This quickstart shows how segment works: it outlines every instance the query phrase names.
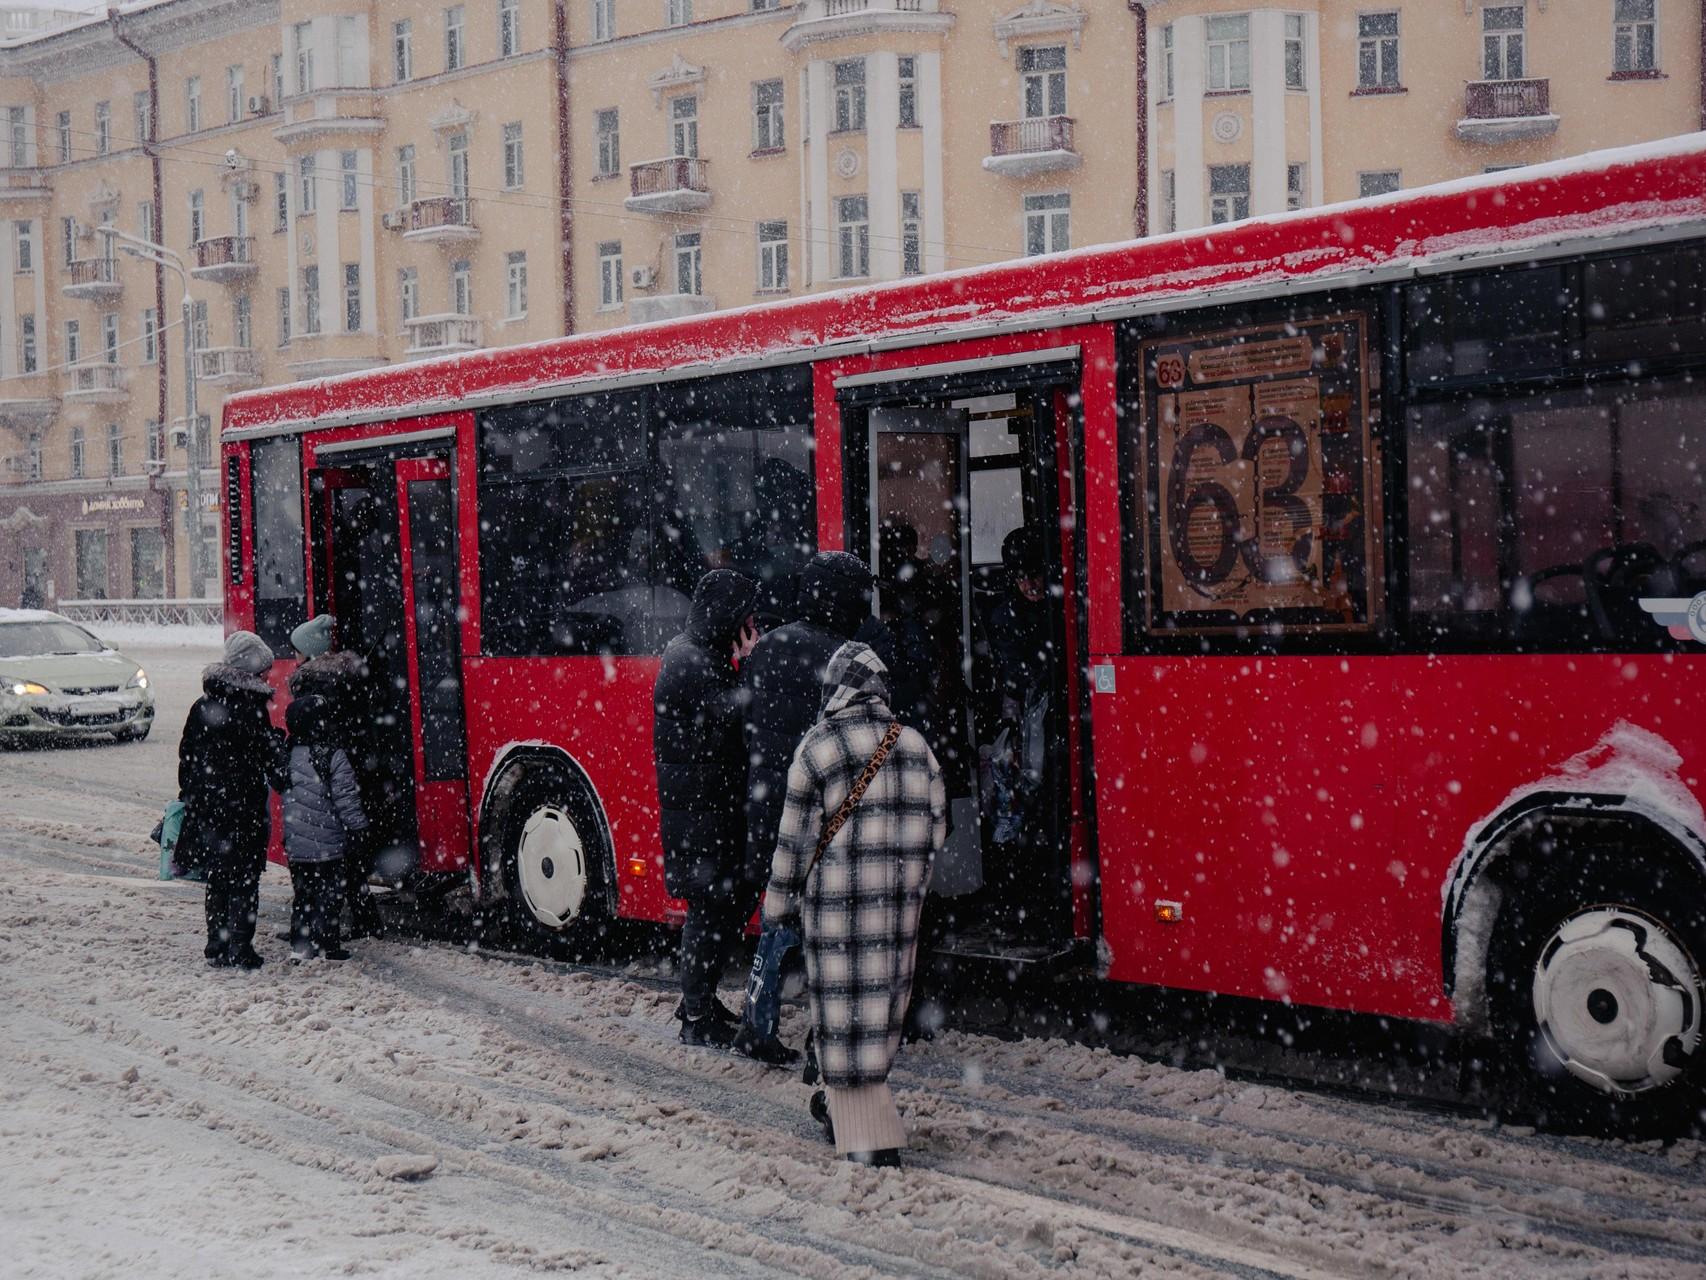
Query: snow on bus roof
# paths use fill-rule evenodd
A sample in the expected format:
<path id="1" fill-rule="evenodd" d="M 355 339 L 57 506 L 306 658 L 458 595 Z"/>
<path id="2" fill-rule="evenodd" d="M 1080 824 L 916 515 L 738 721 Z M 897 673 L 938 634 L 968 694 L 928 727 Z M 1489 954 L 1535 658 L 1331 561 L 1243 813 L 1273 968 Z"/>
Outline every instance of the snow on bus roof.
<path id="1" fill-rule="evenodd" d="M 1481 174 L 1374 197 L 993 264 L 431 359 L 238 393 L 225 400 L 225 430 L 322 420 L 432 413 L 495 390 L 538 392 L 616 375 L 707 365 L 707 350 L 723 361 L 840 345 L 890 335 L 938 338 L 1052 311 L 1081 320 L 1100 312 L 1165 300 L 1174 305 L 1212 285 L 1250 289 L 1379 270 L 1401 271 L 1478 253 L 1535 251 L 1590 235 L 1642 231 L 1706 218 L 1706 133 L 1694 133 L 1491 174 Z M 1638 169 L 1644 182 L 1627 180 Z"/>

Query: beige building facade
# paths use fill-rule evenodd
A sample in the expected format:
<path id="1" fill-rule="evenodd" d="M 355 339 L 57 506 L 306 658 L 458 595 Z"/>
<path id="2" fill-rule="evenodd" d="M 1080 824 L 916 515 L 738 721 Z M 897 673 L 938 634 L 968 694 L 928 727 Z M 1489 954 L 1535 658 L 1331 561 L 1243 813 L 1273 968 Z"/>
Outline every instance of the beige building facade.
<path id="1" fill-rule="evenodd" d="M 1310 0 L 1268 8 L 1218 0 L 531 0 L 168 0 L 106 17 L 0 30 L 0 603 L 217 595 L 219 486 L 212 432 L 228 391 L 697 312 L 1336 201 L 1700 128 L 1702 8 L 1684 0 L 1414 0 L 1389 4 Z M 199 573 L 189 553 L 197 520 L 206 532 Z M 184 376 L 185 296 L 195 381 Z"/>

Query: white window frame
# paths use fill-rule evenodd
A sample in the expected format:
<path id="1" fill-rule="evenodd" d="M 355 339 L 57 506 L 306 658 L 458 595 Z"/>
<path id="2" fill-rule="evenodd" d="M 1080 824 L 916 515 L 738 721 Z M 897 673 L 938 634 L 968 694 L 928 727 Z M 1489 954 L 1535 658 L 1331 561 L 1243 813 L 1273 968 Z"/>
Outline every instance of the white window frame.
<path id="1" fill-rule="evenodd" d="M 108 155 L 111 150 L 111 116 L 110 101 L 100 101 L 95 104 L 94 112 L 96 129 L 95 150 L 97 155 L 102 156 Z"/>
<path id="2" fill-rule="evenodd" d="M 1204 18 L 1204 34 L 1206 77 L 1205 84 L 1209 92 L 1247 92 L 1250 88 L 1251 64 L 1250 13 L 1214 13 Z M 1237 28 L 1241 25 L 1242 33 L 1238 35 Z M 1222 34 L 1214 34 L 1218 27 Z"/>
<path id="3" fill-rule="evenodd" d="M 358 208 L 359 194 L 358 153 L 354 150 L 343 150 L 339 152 L 340 175 L 340 202 L 339 206 L 341 211 L 353 211 Z"/>
<path id="4" fill-rule="evenodd" d="M 368 77 L 360 59 L 361 38 L 363 18 L 358 15 L 346 14 L 338 16 L 334 32 L 334 50 L 337 87 L 357 87 L 365 85 Z"/>
<path id="5" fill-rule="evenodd" d="M 862 133 L 866 127 L 866 91 L 867 75 L 866 58 L 861 57 L 834 61 L 830 66 L 834 100 L 833 133 Z"/>
<path id="6" fill-rule="evenodd" d="M 506 254 L 506 320 L 524 319 L 528 312 L 527 256 L 525 251 L 511 251 Z"/>
<path id="7" fill-rule="evenodd" d="M 291 289 L 287 286 L 277 288 L 278 318 L 278 347 L 284 347 L 290 344 L 292 333 L 292 306 Z"/>
<path id="8" fill-rule="evenodd" d="M 1220 165 L 1210 165 L 1206 171 L 1209 191 L 1209 225 L 1223 225 L 1240 221 L 1248 217 L 1250 212 L 1250 189 L 1251 165 L 1247 162 Z M 1236 175 L 1238 170 L 1242 170 L 1242 187 L 1229 186 L 1218 192 L 1214 190 L 1217 172 L 1227 173 L 1229 182 Z"/>
<path id="9" fill-rule="evenodd" d="M 206 213 L 204 191 L 197 189 L 188 193 L 188 214 L 190 237 L 191 248 L 206 238 Z"/>
<path id="10" fill-rule="evenodd" d="M 621 171 L 620 124 L 619 108 L 597 109 L 595 113 L 595 136 L 597 141 L 598 177 L 610 177 L 618 175 Z"/>
<path id="11" fill-rule="evenodd" d="M 142 334 L 141 353 L 141 363 L 148 365 L 156 363 L 158 359 L 158 320 L 155 308 L 149 307 L 142 310 L 141 327 Z"/>
<path id="12" fill-rule="evenodd" d="M 226 67 L 228 119 L 228 123 L 237 123 L 242 120 L 246 107 L 244 94 L 245 84 L 244 67 L 240 64 L 234 64 Z"/>
<path id="13" fill-rule="evenodd" d="M 252 307 L 250 295 L 246 293 L 238 293 L 233 300 L 232 323 L 233 345 L 240 349 L 248 349 L 253 347 L 252 316 Z"/>
<path id="14" fill-rule="evenodd" d="M 1160 34 L 1161 56 L 1161 75 L 1159 81 L 1160 102 L 1168 102 L 1174 98 L 1176 90 L 1175 71 L 1175 47 L 1174 24 L 1168 23 L 1161 28 Z"/>
<path id="15" fill-rule="evenodd" d="M 1613 75 L 1633 77 L 1656 74 L 1660 66 L 1659 33 L 1656 0 L 1613 0 Z M 1644 12 L 1631 11 L 1624 17 L 1625 6 L 1645 5 Z M 1644 30 L 1646 34 L 1645 62 L 1642 61 L 1641 35 Z"/>
<path id="16" fill-rule="evenodd" d="M 14 229 L 15 271 L 19 274 L 29 274 L 34 272 L 34 222 L 30 219 L 14 220 Z"/>
<path id="17" fill-rule="evenodd" d="M 277 170 L 274 174 L 274 233 L 287 231 L 289 224 L 289 174 L 283 170 Z"/>
<path id="18" fill-rule="evenodd" d="M 1170 168 L 1160 172 L 1159 210 L 1160 216 L 1160 233 L 1169 234 L 1177 231 L 1176 172 Z"/>
<path id="19" fill-rule="evenodd" d="M 670 98 L 670 120 L 673 155 L 679 157 L 697 157 L 699 141 L 699 104 L 697 94 L 681 94 Z"/>
<path id="20" fill-rule="evenodd" d="M 672 243 L 672 259 L 675 277 L 676 293 L 699 297 L 703 292 L 702 234 L 698 232 L 676 233 Z"/>
<path id="21" fill-rule="evenodd" d="M 298 22 L 292 26 L 293 53 L 295 64 L 294 92 L 299 95 L 313 92 L 315 88 L 314 47 L 311 22 Z"/>
<path id="22" fill-rule="evenodd" d="M 444 65 L 446 73 L 462 69 L 466 63 L 465 32 L 465 5 L 457 5 L 444 9 Z"/>
<path id="23" fill-rule="evenodd" d="M 299 195 L 297 211 L 298 216 L 315 213 L 317 208 L 317 174 L 314 154 L 311 153 L 298 158 Z"/>
<path id="24" fill-rule="evenodd" d="M 59 163 L 70 163 L 72 156 L 72 128 L 70 111 L 59 111 L 56 118 L 56 128 L 58 140 Z"/>
<path id="25" fill-rule="evenodd" d="M 614 0 L 591 0 L 591 29 L 590 42 L 599 43 L 615 39 Z"/>
<path id="26" fill-rule="evenodd" d="M 406 83 L 414 79 L 412 43 L 412 19 L 402 19 L 393 23 L 392 34 L 393 71 L 394 83 Z"/>
<path id="27" fill-rule="evenodd" d="M 692 0 L 665 0 L 665 27 L 678 27 L 691 24 L 693 20 Z"/>
<path id="28" fill-rule="evenodd" d="M 1487 4 L 1481 7 L 1482 31 L 1482 80 L 1487 81 L 1512 81 L 1525 79 L 1527 75 L 1526 42 L 1526 0 L 1517 0 L 1517 3 Z M 1494 14 L 1514 14 L 1518 20 L 1515 25 L 1493 27 Z"/>
<path id="29" fill-rule="evenodd" d="M 762 293 L 785 293 L 789 287 L 789 260 L 788 227 L 786 220 L 764 220 L 757 224 L 757 245 L 758 291 Z"/>
<path id="30" fill-rule="evenodd" d="M 101 317 L 102 354 L 105 362 L 110 365 L 119 364 L 119 337 L 118 316 L 116 312 L 106 312 Z"/>
<path id="31" fill-rule="evenodd" d="M 71 479 L 83 479 L 85 475 L 86 445 L 85 429 L 81 426 L 76 426 L 71 431 L 69 467 Z"/>
<path id="32" fill-rule="evenodd" d="M 453 314 L 464 315 L 472 314 L 473 307 L 471 269 L 471 262 L 467 259 L 457 259 L 450 264 L 451 308 Z"/>
<path id="33" fill-rule="evenodd" d="M 407 322 L 416 318 L 419 314 L 419 289 L 417 268 L 411 266 L 399 269 L 398 275 L 400 316 L 402 321 Z"/>
<path id="34" fill-rule="evenodd" d="M 1358 171 L 1358 198 L 1368 198 L 1393 193 L 1402 189 L 1402 178 L 1400 169 Z M 1370 187 L 1380 188 L 1375 190 Z"/>
<path id="35" fill-rule="evenodd" d="M 1303 13 L 1285 13 L 1282 18 L 1283 30 L 1282 66 L 1286 90 L 1291 91 L 1307 91 L 1308 85 L 1307 66 L 1307 20 Z"/>
<path id="36" fill-rule="evenodd" d="M 837 265 L 837 279 L 862 279 L 870 276 L 870 232 L 868 195 L 854 194 L 835 198 Z"/>
<path id="37" fill-rule="evenodd" d="M 201 115 L 201 76 L 188 76 L 185 83 L 186 104 L 185 132 L 190 133 L 198 132 L 202 128 Z"/>
<path id="38" fill-rule="evenodd" d="M 107 447 L 108 475 L 120 477 L 123 473 L 123 434 L 119 423 L 108 423 L 107 428 Z"/>
<path id="39" fill-rule="evenodd" d="M 897 58 L 898 76 L 898 128 L 920 128 L 920 120 L 918 112 L 917 55 L 901 55 Z"/>
<path id="40" fill-rule="evenodd" d="M 901 271 L 902 277 L 922 274 L 924 270 L 922 232 L 922 197 L 919 191 L 904 191 L 900 193 Z"/>
<path id="41" fill-rule="evenodd" d="M 1024 234 L 1022 253 L 1027 256 L 1046 253 L 1063 252 L 1071 248 L 1071 216 L 1070 193 L 1061 191 L 1025 195 L 1023 202 Z"/>
<path id="42" fill-rule="evenodd" d="M 1067 49 L 1065 45 L 1022 46 L 1018 51 L 1018 65 L 1020 72 L 1020 109 L 1024 119 L 1037 119 L 1068 115 Z M 1059 66 L 1051 65 L 1058 59 Z"/>
<path id="43" fill-rule="evenodd" d="M 1358 14 L 1357 89 L 1363 92 L 1396 90 L 1401 87 L 1402 14 L 1399 9 L 1365 11 Z M 1393 30 L 1389 32 L 1370 31 L 1364 26 L 1370 21 L 1392 19 Z"/>
<path id="44" fill-rule="evenodd" d="M 398 147 L 396 152 L 397 186 L 400 205 L 407 207 L 417 199 L 416 157 L 414 144 L 406 144 Z"/>
<path id="45" fill-rule="evenodd" d="M 1286 207 L 1288 211 L 1300 210 L 1308 205 L 1308 172 L 1306 163 L 1287 163 L 1287 186 Z"/>
<path id="46" fill-rule="evenodd" d="M 600 290 L 599 310 L 606 311 L 620 309 L 624 303 L 625 285 L 622 246 L 620 241 L 611 241 L 598 244 L 598 255 Z"/>
<path id="47" fill-rule="evenodd" d="M 514 57 L 521 52 L 520 12 L 518 0 L 498 0 L 498 49 L 500 58 Z"/>
<path id="48" fill-rule="evenodd" d="M 753 151 L 766 153 L 785 149 L 785 85 L 781 78 L 752 82 L 753 121 Z M 773 100 L 768 100 L 773 92 Z"/>
<path id="49" fill-rule="evenodd" d="M 359 263 L 343 263 L 341 271 L 342 287 L 342 309 L 343 331 L 347 333 L 358 333 L 362 331 L 361 269 Z"/>
<path id="50" fill-rule="evenodd" d="M 503 151 L 503 182 L 505 190 L 521 190 L 525 185 L 525 170 L 522 121 L 504 123 L 502 127 Z"/>
<path id="51" fill-rule="evenodd" d="M 318 335 L 321 331 L 320 300 L 318 270 L 318 264 L 312 264 L 301 268 L 302 286 L 302 300 L 304 309 L 302 331 L 304 336 Z"/>

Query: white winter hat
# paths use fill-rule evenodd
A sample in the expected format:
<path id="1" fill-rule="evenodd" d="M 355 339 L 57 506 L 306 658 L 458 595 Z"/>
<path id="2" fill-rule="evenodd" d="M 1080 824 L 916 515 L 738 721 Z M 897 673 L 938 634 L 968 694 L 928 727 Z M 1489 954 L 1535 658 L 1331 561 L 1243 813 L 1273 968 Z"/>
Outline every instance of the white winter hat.
<path id="1" fill-rule="evenodd" d="M 248 674 L 258 676 L 267 672 L 274 665 L 274 656 L 270 647 L 257 635 L 251 631 L 237 630 L 226 638 L 223 655 L 224 663 Z"/>

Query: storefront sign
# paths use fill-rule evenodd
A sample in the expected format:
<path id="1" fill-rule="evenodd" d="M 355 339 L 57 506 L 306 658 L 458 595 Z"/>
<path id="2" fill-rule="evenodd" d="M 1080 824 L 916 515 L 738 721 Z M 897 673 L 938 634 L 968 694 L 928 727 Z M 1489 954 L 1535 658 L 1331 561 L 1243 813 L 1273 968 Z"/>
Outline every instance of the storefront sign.
<path id="1" fill-rule="evenodd" d="M 81 502 L 81 514 L 86 516 L 91 514 L 113 512 L 139 512 L 144 509 L 145 503 L 143 497 L 119 496 L 98 498 L 84 498 Z"/>

